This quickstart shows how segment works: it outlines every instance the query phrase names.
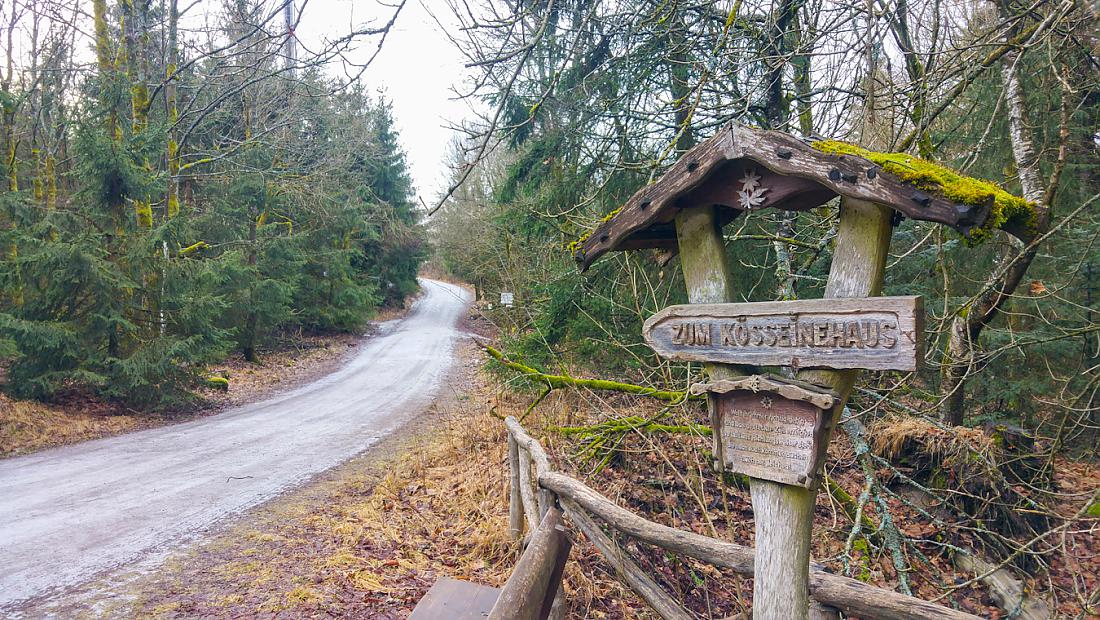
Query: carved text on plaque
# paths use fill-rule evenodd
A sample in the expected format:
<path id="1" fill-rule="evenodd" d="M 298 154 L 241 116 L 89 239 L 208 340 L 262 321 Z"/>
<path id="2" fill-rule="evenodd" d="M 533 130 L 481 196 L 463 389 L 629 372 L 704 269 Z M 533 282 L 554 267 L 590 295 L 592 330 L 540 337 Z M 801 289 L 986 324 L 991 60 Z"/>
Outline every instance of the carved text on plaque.
<path id="1" fill-rule="evenodd" d="M 824 429 L 824 416 L 828 413 L 808 402 L 784 398 L 773 393 L 738 390 L 722 394 L 711 394 L 718 409 L 725 462 L 728 471 L 745 474 L 751 477 L 810 488 L 816 481 L 820 462 L 819 447 Z"/>
<path id="2" fill-rule="evenodd" d="M 921 356 L 923 311 L 920 297 L 897 297 L 830 299 L 773 302 L 684 305 L 666 308 L 646 321 L 643 332 L 647 342 L 662 357 L 682 361 L 719 362 L 762 366 L 779 365 L 795 367 L 860 368 L 883 370 L 915 370 Z"/>

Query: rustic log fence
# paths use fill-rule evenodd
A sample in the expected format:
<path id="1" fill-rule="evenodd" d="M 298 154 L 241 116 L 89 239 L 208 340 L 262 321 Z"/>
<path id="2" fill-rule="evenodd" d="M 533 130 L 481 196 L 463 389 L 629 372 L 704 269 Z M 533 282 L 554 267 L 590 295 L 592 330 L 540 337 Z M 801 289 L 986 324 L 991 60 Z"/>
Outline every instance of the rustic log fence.
<path id="1" fill-rule="evenodd" d="M 556 520 L 559 505 L 575 529 L 584 534 L 625 583 L 661 617 L 667 620 L 690 620 L 694 616 L 675 601 L 674 597 L 657 584 L 604 529 L 624 535 L 671 552 L 746 576 L 754 575 L 754 549 L 733 543 L 655 523 L 624 509 L 578 480 L 556 471 L 541 444 L 530 435 L 513 416 L 505 419 L 508 436 L 510 480 L 509 501 L 509 529 L 514 540 L 520 540 L 526 526 L 530 539 L 514 575 L 502 591 L 502 598 L 512 585 L 544 578 L 528 576 L 534 562 L 526 561 L 528 554 L 543 556 L 545 545 L 536 545 L 549 515 Z M 978 620 L 977 616 L 824 571 L 820 566 L 811 566 L 809 583 L 810 617 L 819 620 L 839 618 L 839 614 L 877 620 Z M 542 561 L 540 570 L 546 573 L 546 583 L 555 583 L 549 576 L 557 565 Z M 554 601 L 556 615 L 565 612 L 560 589 Z M 523 579 L 516 577 L 525 564 Z M 525 618 L 514 614 L 508 618 Z"/>

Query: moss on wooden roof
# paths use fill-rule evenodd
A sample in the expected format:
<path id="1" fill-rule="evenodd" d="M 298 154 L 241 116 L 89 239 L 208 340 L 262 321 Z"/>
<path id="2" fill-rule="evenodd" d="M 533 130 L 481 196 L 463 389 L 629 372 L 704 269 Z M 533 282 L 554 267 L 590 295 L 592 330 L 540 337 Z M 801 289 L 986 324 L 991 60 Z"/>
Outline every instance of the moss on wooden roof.
<path id="1" fill-rule="evenodd" d="M 569 243 L 567 247 L 569 252 L 572 254 L 589 238 L 600 225 L 607 222 L 613 218 L 622 210 L 623 206 L 620 206 L 607 214 L 592 227 L 592 228 L 577 239 Z"/>
<path id="2" fill-rule="evenodd" d="M 1032 226 L 1036 214 L 1034 205 L 1023 198 L 1010 193 L 993 182 L 966 176 L 945 166 L 924 160 L 905 153 L 887 153 L 871 151 L 850 143 L 832 140 L 816 141 L 810 146 L 824 153 L 853 155 L 862 157 L 880 166 L 887 172 L 925 191 L 937 192 L 949 200 L 972 205 L 982 205 L 992 195 L 994 201 L 989 217 L 983 226 L 970 232 L 971 242 L 978 242 L 985 238 L 990 230 L 997 229 L 1010 220 L 1017 220 Z"/>

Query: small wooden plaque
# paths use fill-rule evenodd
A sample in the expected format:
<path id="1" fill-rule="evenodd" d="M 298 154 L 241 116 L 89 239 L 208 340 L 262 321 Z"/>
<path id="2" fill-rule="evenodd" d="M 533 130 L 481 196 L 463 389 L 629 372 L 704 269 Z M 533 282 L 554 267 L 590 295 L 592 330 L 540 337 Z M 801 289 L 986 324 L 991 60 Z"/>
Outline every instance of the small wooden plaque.
<path id="1" fill-rule="evenodd" d="M 826 402 L 832 403 L 836 400 L 829 391 L 822 390 L 812 398 L 788 398 L 772 390 L 731 389 L 723 392 L 710 390 L 709 401 L 715 412 L 720 428 L 724 461 L 727 471 L 805 488 L 814 488 L 818 483 L 830 435 L 831 407 L 819 407 Z M 723 388 L 737 387 L 727 384 Z"/>
<path id="2" fill-rule="evenodd" d="M 661 356 L 673 360 L 806 368 L 893 370 L 915 371 L 922 355 L 923 306 L 920 296 L 899 297 L 839 298 L 772 302 L 677 305 L 666 308 L 646 321 L 642 332 L 648 344 Z"/>

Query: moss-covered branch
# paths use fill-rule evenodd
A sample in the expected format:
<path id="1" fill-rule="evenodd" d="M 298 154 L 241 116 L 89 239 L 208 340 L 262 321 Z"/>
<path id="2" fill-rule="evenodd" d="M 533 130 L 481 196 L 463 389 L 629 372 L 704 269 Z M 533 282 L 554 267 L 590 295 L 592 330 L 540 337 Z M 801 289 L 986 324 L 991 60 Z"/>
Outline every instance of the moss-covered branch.
<path id="1" fill-rule="evenodd" d="M 687 399 L 697 399 L 682 391 L 670 391 L 609 380 L 576 378 L 565 375 L 554 375 L 545 373 L 537 369 L 508 359 L 498 350 L 480 341 L 477 343 L 484 348 L 489 355 L 504 366 L 552 389 L 569 387 L 608 391 L 615 391 L 649 397 L 676 404 L 680 403 Z"/>
<path id="2" fill-rule="evenodd" d="M 709 436 L 713 432 L 709 426 L 692 423 L 680 425 L 665 424 L 660 422 L 667 414 L 666 409 L 652 417 L 628 416 L 606 420 L 592 425 L 550 427 L 549 430 L 580 438 L 580 445 L 574 456 L 594 464 L 591 473 L 595 473 L 605 468 L 619 452 L 619 448 L 626 436 L 634 432 L 643 433 L 685 434 Z"/>
<path id="3" fill-rule="evenodd" d="M 695 423 L 680 425 L 662 424 L 654 418 L 644 418 L 640 416 L 628 416 L 604 421 L 593 425 L 577 426 L 563 426 L 551 427 L 550 430 L 567 435 L 575 435 L 588 436 L 602 434 L 635 431 L 650 433 L 685 434 L 693 434 L 709 436 L 713 433 L 710 426 Z"/>

